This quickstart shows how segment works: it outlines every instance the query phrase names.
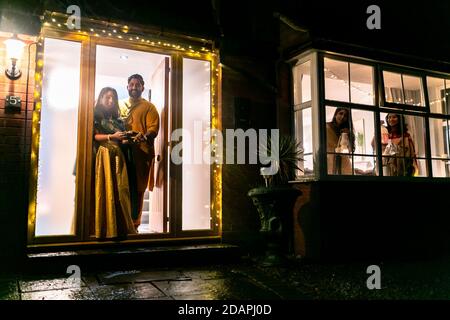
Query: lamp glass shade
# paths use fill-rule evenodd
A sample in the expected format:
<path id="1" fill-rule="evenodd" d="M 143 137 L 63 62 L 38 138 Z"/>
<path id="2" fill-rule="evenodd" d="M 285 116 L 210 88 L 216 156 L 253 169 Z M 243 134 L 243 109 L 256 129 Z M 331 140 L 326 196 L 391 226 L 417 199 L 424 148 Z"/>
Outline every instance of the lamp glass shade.
<path id="1" fill-rule="evenodd" d="M 25 43 L 17 38 L 18 37 L 13 37 L 3 42 L 6 46 L 7 51 L 7 55 L 9 59 L 15 59 L 20 60 L 22 53 L 23 48 L 25 45 Z"/>

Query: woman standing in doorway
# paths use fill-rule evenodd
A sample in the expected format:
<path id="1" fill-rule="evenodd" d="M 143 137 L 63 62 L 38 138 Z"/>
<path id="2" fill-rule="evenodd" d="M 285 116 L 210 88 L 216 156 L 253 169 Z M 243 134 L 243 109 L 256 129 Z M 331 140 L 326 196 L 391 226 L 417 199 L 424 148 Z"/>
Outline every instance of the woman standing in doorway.
<path id="1" fill-rule="evenodd" d="M 96 144 L 95 185 L 95 238 L 120 238 L 130 234 L 136 234 L 131 215 L 130 189 L 128 180 L 127 163 L 124 154 L 127 154 L 128 147 L 124 125 L 122 121 L 119 117 L 119 111 L 118 96 L 116 90 L 110 87 L 105 87 L 100 92 L 94 110 L 94 137 Z"/>

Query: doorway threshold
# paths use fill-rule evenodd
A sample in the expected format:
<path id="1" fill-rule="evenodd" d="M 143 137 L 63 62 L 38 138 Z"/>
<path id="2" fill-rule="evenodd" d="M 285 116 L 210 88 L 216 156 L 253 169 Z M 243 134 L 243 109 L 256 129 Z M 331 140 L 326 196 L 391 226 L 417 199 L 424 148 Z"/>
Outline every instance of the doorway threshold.
<path id="1" fill-rule="evenodd" d="M 239 247 L 231 244 L 217 243 L 209 244 L 185 245 L 156 246 L 154 247 L 103 248 L 37 253 L 28 253 L 25 259 L 26 272 L 50 272 L 65 273 L 68 267 L 74 265 L 80 267 L 81 271 L 116 270 L 122 268 L 128 269 L 132 268 L 153 267 L 191 266 L 214 263 L 229 263 L 236 262 L 241 257 L 241 251 Z"/>

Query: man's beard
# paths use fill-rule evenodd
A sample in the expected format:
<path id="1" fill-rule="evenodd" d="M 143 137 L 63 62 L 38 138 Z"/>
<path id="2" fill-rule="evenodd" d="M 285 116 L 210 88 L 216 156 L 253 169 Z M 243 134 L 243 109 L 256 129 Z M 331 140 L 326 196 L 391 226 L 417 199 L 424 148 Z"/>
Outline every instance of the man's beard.
<path id="1" fill-rule="evenodd" d="M 142 93 L 143 92 L 136 90 L 129 90 L 128 92 L 130 97 L 136 99 L 140 97 Z"/>

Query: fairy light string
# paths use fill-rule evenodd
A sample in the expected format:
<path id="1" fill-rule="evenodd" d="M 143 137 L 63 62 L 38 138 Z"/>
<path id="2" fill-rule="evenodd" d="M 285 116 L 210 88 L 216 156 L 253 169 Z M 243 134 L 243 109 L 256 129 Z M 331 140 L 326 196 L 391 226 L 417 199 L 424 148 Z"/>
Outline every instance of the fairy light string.
<path id="1" fill-rule="evenodd" d="M 159 48 L 175 50 L 192 57 L 203 57 L 204 55 L 211 56 L 215 51 L 212 43 L 206 39 L 200 40 L 192 40 L 190 44 L 189 41 L 181 41 L 177 43 L 172 40 L 167 39 L 161 35 L 151 35 L 130 27 L 126 24 L 112 23 L 90 19 L 81 23 L 81 29 L 77 30 L 69 30 L 67 23 L 68 15 L 52 12 L 54 13 L 47 13 L 44 17 L 43 26 L 49 28 L 77 33 L 94 37 L 98 37 L 128 41 L 135 43 L 143 44 Z"/>
<path id="2" fill-rule="evenodd" d="M 348 81 L 341 78 L 338 75 L 328 68 L 325 67 L 324 70 L 325 72 L 329 73 L 331 79 L 338 81 L 340 81 L 343 86 L 347 88 L 348 86 Z M 448 97 L 449 93 L 446 93 L 444 97 L 442 98 L 438 98 L 430 101 L 430 105 L 433 105 L 437 103 L 441 103 L 445 102 Z M 374 95 L 370 92 L 365 91 L 361 89 L 358 85 L 355 85 L 351 83 L 350 87 L 361 92 L 366 95 L 372 96 Z M 416 100 L 412 98 L 409 99 L 405 99 L 405 103 L 407 104 L 411 104 L 417 106 L 421 106 L 422 102 L 414 103 Z M 400 103 L 402 102 L 402 98 L 397 98 L 397 102 Z M 392 99 L 394 99 L 393 96 Z"/>

